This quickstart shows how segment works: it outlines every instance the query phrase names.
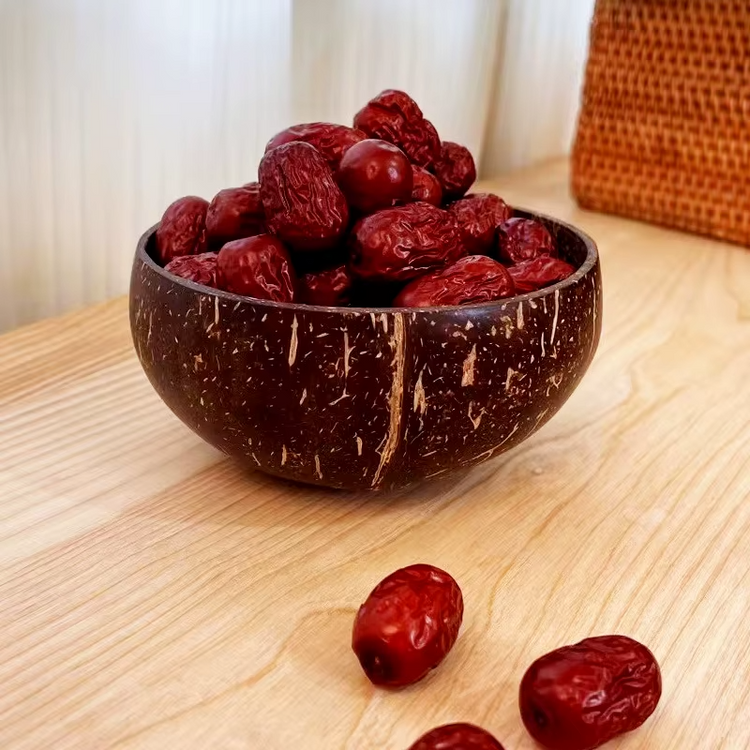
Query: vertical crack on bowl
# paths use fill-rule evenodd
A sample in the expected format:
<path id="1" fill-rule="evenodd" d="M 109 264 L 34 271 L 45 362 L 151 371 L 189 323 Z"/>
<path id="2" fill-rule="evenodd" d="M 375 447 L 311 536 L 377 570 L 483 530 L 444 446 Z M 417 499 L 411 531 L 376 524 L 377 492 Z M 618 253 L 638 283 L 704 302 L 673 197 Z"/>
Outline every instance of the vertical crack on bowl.
<path id="1" fill-rule="evenodd" d="M 397 313 L 393 315 L 394 331 L 389 341 L 390 346 L 393 352 L 392 366 L 392 381 L 388 399 L 389 417 L 388 431 L 384 440 L 380 461 L 372 482 L 372 487 L 378 486 L 386 469 L 393 457 L 400 441 L 403 406 L 403 396 L 405 353 L 406 344 L 404 328 L 403 314 Z M 387 332 L 387 318 L 383 325 Z"/>

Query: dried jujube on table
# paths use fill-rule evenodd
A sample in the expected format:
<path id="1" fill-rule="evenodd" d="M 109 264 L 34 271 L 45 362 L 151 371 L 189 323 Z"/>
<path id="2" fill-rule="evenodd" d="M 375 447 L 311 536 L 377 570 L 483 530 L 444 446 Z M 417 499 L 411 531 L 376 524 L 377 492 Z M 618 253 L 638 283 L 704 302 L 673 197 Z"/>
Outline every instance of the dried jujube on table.
<path id="1" fill-rule="evenodd" d="M 300 141 L 308 143 L 316 148 L 323 156 L 334 171 L 338 168 L 341 159 L 348 149 L 353 145 L 367 137 L 363 132 L 347 126 L 325 122 L 312 122 L 299 124 L 286 128 L 275 135 L 268 143 L 265 148 L 266 152 L 286 143 L 294 141 Z"/>
<path id="2" fill-rule="evenodd" d="M 499 741 L 487 731 L 475 725 L 467 723 L 453 723 L 437 727 L 426 733 L 410 746 L 407 750 L 504 750 Z"/>
<path id="3" fill-rule="evenodd" d="M 372 99 L 355 115 L 354 126 L 372 138 L 378 138 L 392 143 L 402 149 L 413 163 L 428 169 L 440 154 L 440 139 L 432 123 L 425 119 L 421 110 L 414 100 L 403 91 L 393 90 L 385 90 Z"/>
<path id="4" fill-rule="evenodd" d="M 217 253 L 207 252 L 201 254 L 176 257 L 165 266 L 165 270 L 176 276 L 210 287 L 217 287 Z"/>
<path id="5" fill-rule="evenodd" d="M 586 639 L 576 644 L 559 648 L 537 659 L 527 670 L 520 685 L 519 702 L 522 719 L 528 731 L 541 746 L 550 750 L 592 750 L 620 735 L 641 726 L 655 710 L 661 695 L 661 673 L 655 657 L 647 647 L 629 637 L 618 635 L 605 635 Z"/>
<path id="6" fill-rule="evenodd" d="M 495 246 L 498 228 L 512 216 L 512 209 L 497 195 L 486 193 L 469 194 L 453 203 L 447 208 L 455 215 L 463 236 L 467 251 L 473 254 L 490 254 Z"/>
<path id="7" fill-rule="evenodd" d="M 206 229 L 209 247 L 217 251 L 227 242 L 266 232 L 264 212 L 260 196 L 260 184 L 255 182 L 240 187 L 223 189 L 213 199 L 208 208 L 206 218 Z"/>
<path id="8" fill-rule="evenodd" d="M 367 139 L 361 141 L 350 148 L 343 157 L 335 176 L 338 184 L 345 196 L 350 207 L 362 212 L 367 213 L 409 201 L 412 193 L 412 166 L 405 154 L 396 146 L 383 140 Z"/>
<path id="9" fill-rule="evenodd" d="M 205 199 L 194 196 L 188 196 L 175 200 L 165 211 L 156 232 L 156 242 L 159 258 L 164 266 L 174 258 L 183 256 L 200 254 L 207 250 L 206 224 L 206 217 L 209 204 Z"/>
<path id="10" fill-rule="evenodd" d="M 514 282 L 517 294 L 523 294 L 537 290 L 563 280 L 573 274 L 575 270 L 573 266 L 562 260 L 548 255 L 540 255 L 539 257 L 509 266 L 508 271 Z"/>
<path id="11" fill-rule="evenodd" d="M 434 268 L 446 265 L 456 260 L 465 253 L 460 231 L 455 218 L 451 213 L 427 203 L 413 203 L 380 211 L 361 219 L 353 228 L 350 238 L 350 271 L 358 278 L 378 283 L 408 281 Z"/>
<path id="12" fill-rule="evenodd" d="M 394 306 L 413 307 L 452 306 L 488 302 L 515 295 L 515 288 L 508 270 L 500 263 L 486 256 L 475 255 L 462 258 L 451 265 L 425 274 L 407 284 L 394 300 Z"/>
<path id="13" fill-rule="evenodd" d="M 298 301 L 306 304 L 328 306 L 345 306 L 351 301 L 353 280 L 345 264 L 332 268 L 306 274 L 300 277 Z"/>
<path id="14" fill-rule="evenodd" d="M 413 164 L 412 168 L 413 184 L 411 197 L 413 201 L 423 201 L 439 207 L 442 203 L 442 188 L 438 179 L 431 173 L 423 168 Z"/>
<path id="15" fill-rule="evenodd" d="M 348 225 L 349 213 L 345 197 L 336 183 L 329 165 L 319 151 L 308 143 L 294 141 L 269 150 L 261 160 L 259 168 L 260 192 L 269 231 L 278 237 L 292 249 L 300 251 L 316 251 L 334 247 L 342 236 Z"/>
<path id="16" fill-rule="evenodd" d="M 431 169 L 441 183 L 444 201 L 451 201 L 462 197 L 476 180 L 476 169 L 473 157 L 467 148 L 459 144 L 444 140 L 441 145 L 440 153 Z"/>
<path id="17" fill-rule="evenodd" d="M 291 302 L 295 299 L 297 282 L 288 251 L 279 239 L 268 234 L 264 234 L 227 243 L 217 255 L 217 283 L 220 289 L 242 295 L 281 302 Z"/>
<path id="18" fill-rule="evenodd" d="M 550 234 L 543 224 L 535 220 L 515 217 L 510 219 L 498 228 L 498 252 L 501 259 L 511 263 L 519 263 L 523 261 L 532 260 L 542 255 L 556 255 L 554 242 Z"/>
<path id="19" fill-rule="evenodd" d="M 353 628 L 352 647 L 370 681 L 377 685 L 395 687 L 405 686 L 418 681 L 440 664 L 456 642 L 463 617 L 463 598 L 457 582 L 446 572 L 431 565 L 417 564 L 395 571 L 376 586 L 358 610 Z"/>

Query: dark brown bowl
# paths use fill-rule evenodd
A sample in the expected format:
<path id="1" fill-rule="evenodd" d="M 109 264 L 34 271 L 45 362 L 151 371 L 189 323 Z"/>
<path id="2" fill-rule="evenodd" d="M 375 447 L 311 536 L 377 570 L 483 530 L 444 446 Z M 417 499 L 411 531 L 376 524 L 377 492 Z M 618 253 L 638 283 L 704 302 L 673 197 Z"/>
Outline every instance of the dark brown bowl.
<path id="1" fill-rule="evenodd" d="M 135 348 L 149 380 L 170 409 L 208 443 L 250 466 L 287 479 L 337 488 L 380 489 L 400 487 L 482 462 L 518 445 L 554 415 L 578 385 L 596 352 L 601 326 L 601 281 L 597 247 L 588 236 L 571 226 L 530 212 L 516 211 L 517 215 L 538 218 L 552 231 L 562 255 L 579 268 L 573 276 L 546 289 L 499 302 L 461 307 L 425 308 L 330 308 L 264 301 L 211 289 L 167 274 L 153 259 L 154 227 L 143 235 L 136 250 L 130 289 L 130 319 Z"/>

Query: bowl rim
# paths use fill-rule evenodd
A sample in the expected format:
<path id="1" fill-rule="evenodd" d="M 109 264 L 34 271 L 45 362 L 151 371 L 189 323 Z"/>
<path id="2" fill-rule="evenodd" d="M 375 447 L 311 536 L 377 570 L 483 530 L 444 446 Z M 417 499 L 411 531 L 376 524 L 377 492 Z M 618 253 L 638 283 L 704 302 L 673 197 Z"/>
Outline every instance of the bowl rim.
<path id="1" fill-rule="evenodd" d="M 567 278 L 554 284 L 532 292 L 491 301 L 464 305 L 421 307 L 347 307 L 314 305 L 298 302 L 281 302 L 256 298 L 245 295 L 241 295 L 200 284 L 169 273 L 152 259 L 146 250 L 148 243 L 159 227 L 158 223 L 147 229 L 139 239 L 136 250 L 136 259 L 166 279 L 200 294 L 215 296 L 233 302 L 241 302 L 264 308 L 295 311 L 335 313 L 344 314 L 399 314 L 425 315 L 434 314 L 439 311 L 478 311 L 504 308 L 510 303 L 538 299 L 555 293 L 565 288 L 574 286 L 586 276 L 595 266 L 599 257 L 596 243 L 587 233 L 575 226 L 552 216 L 520 207 L 513 206 L 514 215 L 522 214 L 521 218 L 539 218 L 563 228 L 580 237 L 586 249 L 586 256 L 582 264 Z"/>

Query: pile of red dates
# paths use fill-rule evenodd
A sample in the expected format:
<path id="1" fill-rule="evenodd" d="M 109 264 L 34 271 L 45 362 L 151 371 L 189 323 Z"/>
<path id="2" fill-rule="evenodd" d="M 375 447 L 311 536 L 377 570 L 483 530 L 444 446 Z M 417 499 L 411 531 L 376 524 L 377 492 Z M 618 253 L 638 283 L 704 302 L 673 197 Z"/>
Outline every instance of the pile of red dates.
<path id="1" fill-rule="evenodd" d="M 482 303 L 536 290 L 568 277 L 575 269 L 557 254 L 553 237 L 539 221 L 517 217 L 500 197 L 485 193 L 466 194 L 477 176 L 472 154 L 462 145 L 440 139 L 435 128 L 412 98 L 400 91 L 386 89 L 357 112 L 352 127 L 320 122 L 292 126 L 270 140 L 258 169 L 258 181 L 220 191 L 211 202 L 194 196 L 182 197 L 168 207 L 155 234 L 159 258 L 169 272 L 204 285 L 260 299 L 328 306 L 428 307 Z"/>
<path id="2" fill-rule="evenodd" d="M 521 718 L 527 730 L 540 746 L 549 750 L 592 750 L 623 734 L 641 726 L 653 713 L 660 699 L 662 687 L 660 669 L 654 656 L 646 646 L 624 635 L 604 635 L 588 638 L 576 644 L 560 647 L 536 659 L 527 669 L 521 681 L 518 699 Z M 464 614 L 464 600 L 458 583 L 445 571 L 428 564 L 416 564 L 395 571 L 377 585 L 358 610 L 353 627 L 352 647 L 366 675 L 373 684 L 393 688 L 408 686 L 422 679 L 442 662 L 457 641 Z M 470 723 L 453 723 L 436 727 L 414 742 L 408 750 L 503 750 L 503 746 L 489 731 Z"/>

